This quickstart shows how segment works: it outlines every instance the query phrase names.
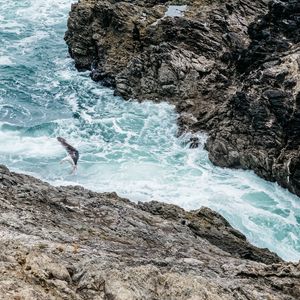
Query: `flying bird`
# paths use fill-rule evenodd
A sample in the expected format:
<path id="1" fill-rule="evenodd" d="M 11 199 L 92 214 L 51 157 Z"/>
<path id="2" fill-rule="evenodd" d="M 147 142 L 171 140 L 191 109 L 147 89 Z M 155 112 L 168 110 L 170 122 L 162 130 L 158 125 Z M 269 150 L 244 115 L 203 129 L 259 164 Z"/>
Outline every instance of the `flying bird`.
<path id="1" fill-rule="evenodd" d="M 65 149 L 67 151 L 68 155 L 68 156 L 61 160 L 61 164 L 66 161 L 67 162 L 69 162 L 72 166 L 72 173 L 70 174 L 75 174 L 75 173 L 77 169 L 77 164 L 79 157 L 79 153 L 77 149 L 76 149 L 68 143 L 67 143 L 65 139 L 61 137 L 57 137 L 57 139 Z"/>

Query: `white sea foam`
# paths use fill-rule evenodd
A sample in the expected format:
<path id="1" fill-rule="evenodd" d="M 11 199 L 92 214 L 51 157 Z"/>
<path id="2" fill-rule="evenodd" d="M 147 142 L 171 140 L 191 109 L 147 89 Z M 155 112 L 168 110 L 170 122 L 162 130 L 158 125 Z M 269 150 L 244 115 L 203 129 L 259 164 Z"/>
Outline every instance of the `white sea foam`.
<path id="1" fill-rule="evenodd" d="M 37 137 L 29 137 L 21 135 L 18 131 L 14 132 L 10 131 L 0 130 L 0 142 L 2 146 L 0 149 L 0 155 L 7 154 L 14 156 L 19 156 L 23 159 L 30 158 L 45 158 L 53 156 L 57 156 L 63 153 L 63 149 L 59 145 L 54 138 L 50 138 L 45 136 Z"/>
<path id="2" fill-rule="evenodd" d="M 27 1 L 28 5 L 24 7 L 17 9 L 17 16 L 21 17 L 22 19 L 26 19 L 30 22 L 42 22 L 42 25 L 51 26 L 61 22 L 66 17 L 65 13 L 70 7 L 72 0 L 49 0 L 45 1 L 35 0 L 31 0 Z"/>
<path id="3" fill-rule="evenodd" d="M 269 248 L 288 260 L 300 260 L 300 203 L 299 198 L 283 189 L 276 184 L 264 181 L 249 171 L 222 169 L 212 165 L 203 146 L 207 137 L 202 133 L 197 133 L 200 143 L 199 149 L 189 149 L 188 143 L 191 133 L 177 139 L 176 114 L 173 107 L 165 103 L 156 104 L 149 102 L 139 103 L 114 97 L 111 90 L 104 88 L 90 80 L 88 73 L 79 73 L 75 70 L 72 60 L 67 57 L 67 50 L 63 40 L 67 15 L 71 1 L 63 0 L 42 1 L 38 0 L 17 1 L 0 1 L 5 17 L 0 18 L 0 28 L 5 27 L 17 35 L 7 35 L 3 42 L 3 57 L 7 57 L 14 63 L 10 67 L 12 72 L 11 81 L 0 82 L 1 99 L 0 114 L 0 163 L 4 163 L 14 170 L 28 173 L 48 181 L 55 185 L 68 184 L 79 184 L 99 192 L 114 191 L 135 201 L 145 201 L 156 200 L 176 204 L 190 210 L 207 206 L 219 212 L 230 221 L 233 226 L 241 230 L 256 245 Z M 80 151 L 78 175 L 71 177 L 69 165 L 60 165 L 59 161 L 66 155 L 64 150 L 56 140 L 56 136 L 63 136 Z"/>
<path id="4" fill-rule="evenodd" d="M 12 65 L 13 63 L 12 59 L 8 56 L 2 56 L 0 53 L 0 65 L 5 66 Z"/>
<path id="5" fill-rule="evenodd" d="M 32 51 L 32 47 L 41 40 L 47 37 L 48 37 L 48 33 L 43 31 L 38 30 L 36 31 L 35 31 L 33 35 L 28 36 L 22 39 L 18 42 L 16 44 L 17 47 L 24 48 L 25 51 Z"/>

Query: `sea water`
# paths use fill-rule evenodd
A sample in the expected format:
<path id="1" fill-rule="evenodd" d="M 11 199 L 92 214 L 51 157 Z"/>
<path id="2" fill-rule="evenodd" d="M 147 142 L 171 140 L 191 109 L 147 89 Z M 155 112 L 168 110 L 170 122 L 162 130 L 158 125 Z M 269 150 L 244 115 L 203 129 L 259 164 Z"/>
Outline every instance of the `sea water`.
<path id="1" fill-rule="evenodd" d="M 267 247 L 287 260 L 296 261 L 300 260 L 300 199 L 277 185 L 263 180 L 249 171 L 224 169 L 213 166 L 208 159 L 207 152 L 202 148 L 206 138 L 205 133 L 198 133 L 201 146 L 197 149 L 190 149 L 186 143 L 190 136 L 177 137 L 176 113 L 174 107 L 164 102 L 160 103 L 127 101 L 113 95 L 113 91 L 103 87 L 89 78 L 88 72 L 78 73 L 74 67 L 74 62 L 70 59 L 63 37 L 72 0 L 0 0 L 0 162 L 13 170 L 30 174 L 56 185 L 77 184 L 96 191 L 103 192 L 115 191 L 120 195 L 135 201 L 146 201 L 155 200 L 176 204 L 186 209 L 191 210 L 206 206 L 218 211 L 236 228 L 243 232 L 252 243 L 260 247 Z M 56 139 L 57 135 L 65 138 L 81 152 L 77 176 L 70 175 L 70 165 L 59 165 L 60 160 L 66 156 L 65 152 Z"/>

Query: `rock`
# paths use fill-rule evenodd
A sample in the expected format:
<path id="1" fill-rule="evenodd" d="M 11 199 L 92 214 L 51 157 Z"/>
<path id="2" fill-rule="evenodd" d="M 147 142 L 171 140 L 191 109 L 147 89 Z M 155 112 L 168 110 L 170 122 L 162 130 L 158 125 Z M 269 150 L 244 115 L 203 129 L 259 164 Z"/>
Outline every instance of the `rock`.
<path id="1" fill-rule="evenodd" d="M 59 265 L 53 262 L 49 257 L 44 254 L 33 252 L 26 256 L 26 262 L 24 266 L 25 270 L 32 276 L 42 281 L 46 281 L 48 279 L 56 279 L 68 282 L 72 282 L 68 271 L 63 265 Z"/>
<path id="2" fill-rule="evenodd" d="M 298 0 L 255 1 L 246 0 L 214 1 L 193 0 L 182 3 L 188 5 L 183 14 L 175 17 L 163 16 L 171 3 L 164 1 L 143 1 L 83 0 L 72 6 L 65 38 L 72 56 L 78 69 L 92 69 L 92 78 L 114 88 L 116 94 L 128 99 L 166 101 L 173 103 L 180 114 L 178 122 L 180 132 L 206 130 L 209 135 L 206 148 L 213 163 L 225 167 L 252 169 L 260 176 L 268 180 L 275 181 L 300 196 L 299 174 L 293 166 L 297 166 L 300 159 L 299 144 L 300 63 L 299 32 L 300 25 L 299 17 L 300 7 Z"/>
<path id="3" fill-rule="evenodd" d="M 250 259 L 268 264 L 273 262 L 279 258 L 273 255 L 275 254 L 267 255 L 267 253 L 262 254 L 260 249 L 249 245 L 245 236 L 230 226 L 230 225 L 222 216 L 208 208 L 202 208 L 196 211 L 193 211 L 189 213 L 177 207 L 178 206 L 164 204 L 157 202 L 152 202 L 148 203 L 140 203 L 140 207 L 144 210 L 151 212 L 153 214 L 162 216 L 169 220 L 181 220 L 181 223 L 188 226 L 192 231 L 196 235 L 204 238 L 214 245 L 218 245 L 219 248 L 225 251 L 242 258 Z M 224 234 L 226 237 L 224 240 Z"/>
<path id="4" fill-rule="evenodd" d="M 121 198 L 115 193 L 96 193 L 80 187 L 55 187 L 29 176 L 14 173 L 0 165 L 0 299 L 18 299 L 125 299 L 187 299 L 300 299 L 300 264 L 284 262 L 275 254 L 266 249 L 261 249 L 252 245 L 220 215 L 207 208 L 188 212 L 176 206 L 155 202 L 135 204 L 126 199 Z"/>
<path id="5" fill-rule="evenodd" d="M 240 155 L 239 162 L 241 167 L 253 169 L 259 175 L 266 179 L 277 182 L 291 191 L 299 195 L 298 175 L 294 168 L 292 172 L 289 167 L 292 161 L 298 161 L 300 154 L 299 149 L 298 112 L 299 108 L 297 98 L 299 94 L 300 81 L 298 61 L 300 57 L 299 38 L 299 25 L 296 29 L 292 24 L 297 18 L 300 8 L 298 1 L 270 1 L 269 6 L 269 12 L 255 22 L 250 25 L 248 30 L 251 41 L 248 47 L 243 50 L 235 66 L 238 71 L 238 79 L 244 87 L 233 96 L 228 103 L 233 117 L 228 124 L 222 120 L 211 132 L 207 147 L 213 162 L 223 166 L 232 166 L 232 161 L 229 157 L 230 149 L 236 149 Z M 225 141 L 227 148 L 221 159 L 217 150 L 220 140 Z M 236 132 L 232 132 L 230 126 L 236 124 L 235 128 L 241 128 Z M 226 133 L 231 131 L 230 136 Z"/>

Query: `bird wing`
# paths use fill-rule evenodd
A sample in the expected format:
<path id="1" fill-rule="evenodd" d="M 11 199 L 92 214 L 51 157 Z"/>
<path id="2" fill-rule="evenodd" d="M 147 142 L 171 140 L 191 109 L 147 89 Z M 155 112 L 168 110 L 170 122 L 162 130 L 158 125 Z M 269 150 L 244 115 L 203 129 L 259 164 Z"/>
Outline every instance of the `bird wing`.
<path id="1" fill-rule="evenodd" d="M 64 139 L 58 139 L 58 140 L 66 150 L 72 159 L 75 165 L 77 165 L 77 164 L 79 157 L 79 153 L 77 149 L 76 149 L 65 141 Z"/>

